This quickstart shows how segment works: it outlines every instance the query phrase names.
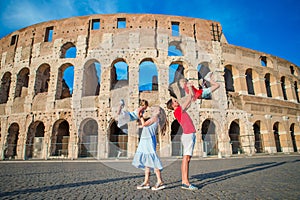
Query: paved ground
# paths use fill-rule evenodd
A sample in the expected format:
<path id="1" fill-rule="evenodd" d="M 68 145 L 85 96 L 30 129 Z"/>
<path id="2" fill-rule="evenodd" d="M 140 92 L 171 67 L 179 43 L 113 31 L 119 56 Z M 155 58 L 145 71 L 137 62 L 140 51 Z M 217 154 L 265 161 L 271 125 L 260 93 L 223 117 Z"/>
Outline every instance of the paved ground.
<path id="1" fill-rule="evenodd" d="M 159 191 L 144 190 L 139 192 L 135 186 L 143 182 L 143 172 L 135 169 L 131 166 L 130 160 L 122 160 L 118 161 L 114 160 L 104 162 L 87 160 L 73 161 L 48 161 L 34 162 L 28 161 L 22 162 L 0 161 L 0 199 L 300 199 L 300 154 L 295 155 L 286 155 L 243 157 L 220 159 L 214 159 L 210 158 L 202 159 L 194 159 L 191 161 L 190 172 L 191 182 L 201 188 L 196 191 L 189 191 L 180 189 L 180 164 L 181 160 L 162 160 L 166 166 L 162 173 L 167 188 L 163 190 Z M 156 179 L 152 174 L 150 183 L 154 184 Z"/>

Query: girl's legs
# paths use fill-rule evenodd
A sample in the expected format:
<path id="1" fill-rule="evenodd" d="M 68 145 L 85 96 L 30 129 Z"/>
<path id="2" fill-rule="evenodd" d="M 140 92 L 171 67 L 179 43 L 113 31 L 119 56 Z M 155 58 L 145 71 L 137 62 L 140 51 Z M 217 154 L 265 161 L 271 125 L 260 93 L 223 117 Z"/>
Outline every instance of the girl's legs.
<path id="1" fill-rule="evenodd" d="M 145 167 L 145 176 L 144 185 L 150 185 L 150 168 L 149 167 Z"/>
<path id="2" fill-rule="evenodd" d="M 150 168 L 146 167 L 145 168 L 145 178 L 144 182 L 140 185 L 137 186 L 137 189 L 140 190 L 144 189 L 148 189 L 152 188 L 150 186 Z"/>
<path id="3" fill-rule="evenodd" d="M 161 175 L 161 171 L 159 169 L 155 169 L 155 171 L 157 179 L 157 184 L 156 182 L 155 186 L 152 187 L 152 190 L 160 190 L 165 188 L 165 184 L 164 186 Z"/>
<path id="4" fill-rule="evenodd" d="M 155 171 L 157 179 L 157 183 L 162 184 L 163 183 L 160 170 L 158 169 L 153 170 Z"/>

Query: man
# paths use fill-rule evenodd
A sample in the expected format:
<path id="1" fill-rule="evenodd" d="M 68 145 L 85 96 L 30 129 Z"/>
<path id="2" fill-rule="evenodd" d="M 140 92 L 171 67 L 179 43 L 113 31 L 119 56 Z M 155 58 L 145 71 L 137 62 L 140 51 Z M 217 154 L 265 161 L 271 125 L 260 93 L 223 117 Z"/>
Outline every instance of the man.
<path id="1" fill-rule="evenodd" d="M 181 141 L 183 145 L 183 156 L 181 168 L 182 176 L 182 184 L 181 188 L 191 190 L 195 190 L 199 189 L 194 185 L 190 184 L 188 176 L 189 174 L 189 166 L 190 160 L 193 154 L 193 151 L 196 137 L 195 134 L 196 130 L 192 120 L 188 113 L 186 111 L 192 102 L 193 96 L 192 88 L 190 83 L 187 83 L 188 87 L 190 91 L 185 100 L 181 106 L 175 98 L 170 99 L 167 103 L 167 108 L 171 110 L 174 110 L 174 115 L 177 120 L 180 124 L 183 130 L 183 133 L 181 137 Z"/>

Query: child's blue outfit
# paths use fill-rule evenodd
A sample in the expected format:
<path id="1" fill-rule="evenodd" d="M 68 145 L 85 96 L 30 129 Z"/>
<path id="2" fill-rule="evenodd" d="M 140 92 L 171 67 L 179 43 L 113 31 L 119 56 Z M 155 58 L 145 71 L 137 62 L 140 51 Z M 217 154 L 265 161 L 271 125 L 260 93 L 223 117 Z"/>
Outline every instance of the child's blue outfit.
<path id="1" fill-rule="evenodd" d="M 162 164 L 156 152 L 156 133 L 158 125 L 158 121 L 148 126 L 143 127 L 143 128 L 139 144 L 136 152 L 133 159 L 132 164 L 134 166 L 137 168 L 145 169 L 145 167 L 149 167 L 152 171 L 155 169 L 163 170 Z"/>
<path id="2" fill-rule="evenodd" d="M 123 126 L 131 121 L 134 121 L 139 119 L 138 116 L 138 109 L 137 109 L 132 112 L 127 111 L 123 110 L 121 112 L 118 117 L 118 126 L 119 128 Z"/>

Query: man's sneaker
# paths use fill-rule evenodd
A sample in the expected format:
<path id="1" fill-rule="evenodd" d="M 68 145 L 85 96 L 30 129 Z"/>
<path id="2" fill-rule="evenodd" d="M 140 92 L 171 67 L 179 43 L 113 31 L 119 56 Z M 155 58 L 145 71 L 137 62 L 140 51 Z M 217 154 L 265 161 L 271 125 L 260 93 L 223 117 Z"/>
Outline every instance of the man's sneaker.
<path id="1" fill-rule="evenodd" d="M 195 186 L 191 184 L 190 185 L 182 184 L 181 188 L 183 189 L 190 190 L 197 190 L 199 189 Z"/>
<path id="2" fill-rule="evenodd" d="M 165 185 L 162 183 L 155 183 L 157 184 L 150 189 L 157 191 L 155 190 L 161 190 L 165 188 Z"/>
<path id="3" fill-rule="evenodd" d="M 146 189 L 150 189 L 150 185 L 147 185 L 143 183 L 144 184 L 142 184 L 138 186 L 137 187 L 138 190 Z"/>

